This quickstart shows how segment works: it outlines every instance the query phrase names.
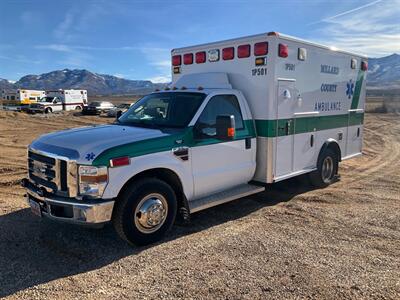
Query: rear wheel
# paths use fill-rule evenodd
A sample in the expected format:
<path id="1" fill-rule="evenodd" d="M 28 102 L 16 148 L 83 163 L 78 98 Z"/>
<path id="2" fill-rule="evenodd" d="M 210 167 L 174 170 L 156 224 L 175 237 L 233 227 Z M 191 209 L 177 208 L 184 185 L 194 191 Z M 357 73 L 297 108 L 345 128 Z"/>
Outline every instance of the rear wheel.
<path id="1" fill-rule="evenodd" d="M 335 152 L 330 149 L 326 149 L 320 156 L 318 161 L 317 170 L 311 173 L 309 177 L 312 184 L 317 187 L 325 187 L 334 182 L 336 176 L 338 171 L 338 156 Z"/>
<path id="2" fill-rule="evenodd" d="M 116 230 L 120 237 L 132 244 L 139 245 L 146 245 L 160 240 L 171 227 L 175 221 L 177 209 L 177 202 L 174 190 L 165 182 L 155 178 L 147 178 L 134 183 L 123 192 L 120 198 L 116 203 L 113 214 L 113 223 Z"/>
<path id="3" fill-rule="evenodd" d="M 75 110 L 81 110 L 82 109 L 81 106 L 77 106 L 76 105 Z"/>

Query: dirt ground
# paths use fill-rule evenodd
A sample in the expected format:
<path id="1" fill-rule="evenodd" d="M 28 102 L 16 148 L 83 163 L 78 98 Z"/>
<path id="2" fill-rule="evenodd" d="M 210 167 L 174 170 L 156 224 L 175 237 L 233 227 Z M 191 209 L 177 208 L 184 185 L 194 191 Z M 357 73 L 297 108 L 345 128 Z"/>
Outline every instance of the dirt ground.
<path id="1" fill-rule="evenodd" d="M 119 239 L 110 225 L 100 230 L 55 223 L 33 216 L 23 199 L 24 191 L 18 183 L 26 175 L 26 146 L 40 134 L 64 128 L 112 121 L 101 117 L 27 115 L 22 113 L 0 111 L 0 296 L 12 299 L 103 299 L 107 298 L 158 299 L 184 298 L 201 299 L 270 299 L 316 298 L 321 299 L 400 299 L 400 117 L 388 114 L 366 114 L 364 156 L 341 164 L 341 180 L 326 189 L 313 190 L 300 179 L 294 179 L 273 186 L 266 192 L 194 214 L 191 226 L 176 226 L 163 242 L 144 248 L 132 248 Z"/>

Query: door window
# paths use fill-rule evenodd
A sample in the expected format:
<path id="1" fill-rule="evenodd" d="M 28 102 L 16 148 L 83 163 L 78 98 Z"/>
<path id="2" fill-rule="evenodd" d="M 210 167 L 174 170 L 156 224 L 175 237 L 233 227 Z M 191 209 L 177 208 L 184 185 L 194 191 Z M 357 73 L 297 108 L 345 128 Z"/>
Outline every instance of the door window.
<path id="1" fill-rule="evenodd" d="M 204 109 L 196 123 L 195 128 L 196 138 L 212 138 L 216 136 L 216 120 L 217 116 L 222 115 L 233 115 L 235 119 L 235 129 L 237 130 L 244 129 L 244 125 L 239 103 L 237 98 L 233 95 L 218 95 L 211 98 Z"/>

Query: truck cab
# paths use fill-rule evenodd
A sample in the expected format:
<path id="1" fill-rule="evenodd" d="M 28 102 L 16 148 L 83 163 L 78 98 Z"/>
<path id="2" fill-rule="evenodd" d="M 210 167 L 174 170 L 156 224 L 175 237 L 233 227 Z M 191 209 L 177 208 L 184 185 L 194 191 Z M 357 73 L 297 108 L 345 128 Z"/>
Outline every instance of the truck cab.
<path id="1" fill-rule="evenodd" d="M 58 112 L 63 110 L 62 100 L 58 97 L 56 96 L 45 96 L 40 99 L 37 103 L 33 103 L 29 105 L 28 111 L 35 113 L 46 113 Z"/>
<path id="2" fill-rule="evenodd" d="M 187 218 L 188 214 L 220 203 L 228 201 L 224 194 L 237 197 L 264 189 L 259 186 L 248 185 L 256 170 L 256 143 L 254 123 L 246 100 L 240 91 L 229 88 L 212 89 L 199 86 L 195 88 L 186 88 L 161 91 L 145 96 L 136 103 L 112 125 L 96 126 L 90 128 L 74 129 L 46 135 L 32 143 L 29 148 L 29 178 L 23 182 L 28 191 L 28 200 L 40 214 L 54 219 L 76 223 L 96 224 L 110 221 L 114 215 L 114 224 L 121 235 L 130 242 L 147 243 L 160 235 L 159 227 L 170 228 L 178 212 Z M 141 203 L 132 204 L 131 194 L 143 190 L 148 191 L 148 195 L 143 195 Z M 138 210 L 133 216 L 126 216 L 127 205 Z M 131 235 L 128 227 L 136 223 L 136 235 Z M 99 141 L 102 136 L 107 142 L 100 146 Z M 217 195 L 218 199 L 210 198 L 209 195 Z M 73 150 L 70 145 L 76 145 Z"/>

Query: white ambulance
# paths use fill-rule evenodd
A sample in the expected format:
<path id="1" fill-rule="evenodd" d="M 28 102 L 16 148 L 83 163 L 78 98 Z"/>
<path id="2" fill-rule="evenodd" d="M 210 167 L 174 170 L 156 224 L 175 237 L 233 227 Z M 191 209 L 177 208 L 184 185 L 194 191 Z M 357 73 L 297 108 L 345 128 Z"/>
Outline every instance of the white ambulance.
<path id="1" fill-rule="evenodd" d="M 19 89 L 16 91 L 7 91 L 9 92 L 4 91 L 3 95 L 3 99 L 7 101 L 9 102 L 7 103 L 15 103 L 24 105 L 26 104 L 35 103 L 45 96 L 46 95 L 45 91 L 39 90 L 35 90 Z"/>
<path id="2" fill-rule="evenodd" d="M 57 220 L 86 224 L 99 224 L 111 221 L 122 238 L 133 244 L 147 244 L 160 239 L 175 221 L 176 216 L 188 220 L 191 213 L 265 190 L 267 184 L 308 173 L 311 181 L 316 187 L 324 187 L 337 180 L 340 161 L 361 155 L 362 146 L 367 58 L 357 54 L 332 49 L 324 46 L 272 32 L 242 38 L 172 50 L 172 65 L 173 81 L 170 88 L 147 95 L 137 102 L 113 124 L 53 133 L 41 137 L 29 146 L 29 177 L 22 182 L 28 192 L 27 199 L 34 213 Z"/>
<path id="3" fill-rule="evenodd" d="M 31 104 L 29 107 L 29 111 L 34 113 L 39 112 L 49 113 L 62 111 L 77 110 L 82 110 L 85 105 L 87 105 L 87 90 L 78 90 L 70 89 L 68 90 L 56 90 L 46 91 L 46 96 L 40 99 L 39 103 Z"/>

